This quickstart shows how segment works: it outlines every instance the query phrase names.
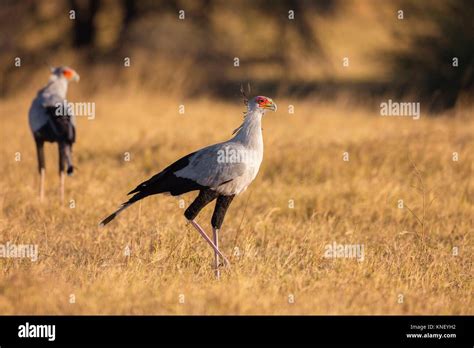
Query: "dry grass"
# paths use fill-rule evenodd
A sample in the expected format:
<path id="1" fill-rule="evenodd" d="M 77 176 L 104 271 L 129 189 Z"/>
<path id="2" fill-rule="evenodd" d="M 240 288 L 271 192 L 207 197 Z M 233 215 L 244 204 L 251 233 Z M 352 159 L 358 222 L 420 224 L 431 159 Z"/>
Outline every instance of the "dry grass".
<path id="1" fill-rule="evenodd" d="M 377 110 L 358 110 L 335 105 L 316 105 L 306 102 L 294 102 L 297 112 L 290 116 L 286 111 L 289 100 L 276 100 L 281 110 L 264 118 L 265 156 L 259 176 L 249 189 L 232 204 L 222 230 L 222 249 L 230 258 L 233 269 L 225 271 L 221 281 L 215 281 L 211 267 L 212 251 L 186 223 L 177 198 L 161 196 L 151 197 L 126 212 L 105 230 L 97 229 L 97 222 L 124 200 L 127 191 L 180 156 L 205 145 L 228 138 L 232 130 L 239 124 L 242 108 L 239 103 L 225 104 L 215 100 L 184 101 L 187 114 L 179 115 L 176 108 L 183 100 L 128 94 L 126 98 L 121 95 L 101 95 L 96 98 L 97 118 L 92 121 L 78 119 L 78 141 L 75 151 L 77 174 L 67 181 L 67 197 L 76 203 L 74 210 L 58 202 L 57 154 L 51 144 L 47 148 L 47 201 L 40 205 L 36 195 L 36 161 L 33 141 L 25 119 L 31 95 L 0 102 L 2 131 L 1 162 L 0 243 L 38 244 L 40 260 L 0 259 L 0 314 L 393 314 L 473 314 L 472 288 L 473 142 L 474 120 L 466 117 L 428 119 L 424 114 L 420 120 L 380 117 Z M 365 245 L 365 260 L 324 258 L 324 245 L 334 242 Z M 425 188 L 425 210 L 423 214 L 423 196 L 414 186 L 421 185 L 411 162 L 417 165 Z M 211 211 L 209 206 L 198 218 L 208 230 Z M 406 209 L 397 209 L 398 199 L 403 200 L 423 224 Z M 131 152 L 131 162 L 123 162 L 123 152 Z M 350 153 L 350 162 L 341 160 L 344 150 Z M 451 161 L 453 151 L 459 152 L 460 161 Z M 15 152 L 21 152 L 22 161 L 14 162 Z M 123 255 L 128 244 L 131 249 L 131 257 Z M 453 256 L 453 247 L 459 247 L 459 256 Z M 289 200 L 295 200 L 294 210 L 288 207 Z M 184 196 L 187 205 L 195 195 Z M 71 293 L 75 295 L 76 303 L 69 303 Z M 404 303 L 398 303 L 399 293 L 404 295 Z M 294 295 L 294 304 L 287 301 L 290 294 Z"/>

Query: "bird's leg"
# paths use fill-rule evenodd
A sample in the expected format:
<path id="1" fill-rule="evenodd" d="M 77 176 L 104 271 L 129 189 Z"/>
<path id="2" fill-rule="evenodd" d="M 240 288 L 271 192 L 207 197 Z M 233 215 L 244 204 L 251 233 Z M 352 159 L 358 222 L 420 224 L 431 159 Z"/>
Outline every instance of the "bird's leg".
<path id="1" fill-rule="evenodd" d="M 59 145 L 58 143 L 59 155 L 59 164 L 60 184 L 60 198 L 61 202 L 64 202 L 64 194 L 65 174 L 65 162 L 66 160 L 65 145 L 60 143 Z"/>
<path id="2" fill-rule="evenodd" d="M 217 279 L 220 279 L 219 261 L 219 257 L 218 253 L 215 253 L 214 265 L 215 269 L 215 274 Z M 219 248 L 219 244 L 218 235 L 219 230 L 214 228 L 213 229 L 213 238 L 214 244 L 215 244 L 217 249 Z"/>
<path id="3" fill-rule="evenodd" d="M 40 201 L 43 202 L 44 200 L 44 192 L 45 174 L 45 170 L 43 167 L 40 171 Z"/>
<path id="4" fill-rule="evenodd" d="M 64 202 L 64 194 L 65 178 L 65 174 L 66 173 L 62 172 L 60 174 L 60 198 L 61 202 Z"/>
<path id="5" fill-rule="evenodd" d="M 224 255 L 220 251 L 216 245 L 215 245 L 202 228 L 195 220 L 196 217 L 203 207 L 205 206 L 215 199 L 218 195 L 218 193 L 212 190 L 208 189 L 206 190 L 201 190 L 199 194 L 189 207 L 186 210 L 184 215 L 188 220 L 196 229 L 206 241 L 213 249 L 215 254 L 221 257 L 225 262 L 230 267 L 230 263 Z"/>
<path id="6" fill-rule="evenodd" d="M 38 167 L 39 172 L 40 176 L 40 185 L 39 189 L 40 201 L 42 202 L 44 199 L 44 192 L 45 174 L 45 170 L 44 149 L 44 142 L 40 140 L 35 139 L 37 151 Z"/>
<path id="7" fill-rule="evenodd" d="M 213 229 L 213 233 L 214 243 L 218 249 L 219 242 L 218 241 L 218 234 L 221 227 L 227 210 L 235 195 L 230 196 L 226 196 L 221 195 L 217 199 L 211 222 Z M 219 264 L 219 255 L 215 252 L 215 270 L 217 279 L 221 278 L 220 277 Z"/>
<path id="8" fill-rule="evenodd" d="M 74 168 L 72 162 L 72 145 L 70 144 L 66 144 L 64 150 L 65 156 L 65 160 L 67 164 L 67 175 L 69 176 L 73 175 Z"/>
<path id="9" fill-rule="evenodd" d="M 218 248 L 207 235 L 200 225 L 195 221 L 193 220 L 189 220 L 189 221 L 196 229 L 206 241 L 213 249 L 215 253 L 216 254 L 222 258 L 229 267 L 230 265 L 230 263 L 226 257 L 222 254 Z"/>

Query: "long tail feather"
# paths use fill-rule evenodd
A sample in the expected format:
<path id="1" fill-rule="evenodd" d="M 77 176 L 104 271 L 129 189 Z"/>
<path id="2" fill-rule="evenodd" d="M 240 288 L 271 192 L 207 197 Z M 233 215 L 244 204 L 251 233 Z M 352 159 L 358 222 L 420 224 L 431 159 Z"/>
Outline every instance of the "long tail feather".
<path id="1" fill-rule="evenodd" d="M 125 202 L 127 203 L 122 204 L 122 206 L 117 210 L 99 223 L 99 227 L 103 227 L 113 220 L 114 219 L 124 210 L 131 206 L 134 202 L 128 203 L 130 202 Z"/>
<path id="2" fill-rule="evenodd" d="M 122 204 L 120 208 L 103 220 L 99 223 L 99 227 L 103 227 L 114 219 L 124 210 L 128 208 L 135 203 L 140 200 L 148 196 L 148 194 L 146 193 L 139 192 L 130 198 L 127 202 L 123 203 Z"/>

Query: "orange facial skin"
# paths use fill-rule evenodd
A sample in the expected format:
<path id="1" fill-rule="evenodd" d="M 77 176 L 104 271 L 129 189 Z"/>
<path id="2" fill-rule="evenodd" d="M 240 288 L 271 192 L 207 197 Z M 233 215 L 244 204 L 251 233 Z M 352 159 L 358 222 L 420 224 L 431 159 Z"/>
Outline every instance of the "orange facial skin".
<path id="1" fill-rule="evenodd" d="M 260 106 L 264 106 L 268 104 L 269 104 L 269 103 L 268 99 L 267 99 L 263 97 L 258 97 L 257 100 L 256 100 L 259 105 Z"/>
<path id="2" fill-rule="evenodd" d="M 74 76 L 74 71 L 73 71 L 69 69 L 65 69 L 63 72 L 64 77 L 65 77 L 69 80 L 71 80 Z"/>

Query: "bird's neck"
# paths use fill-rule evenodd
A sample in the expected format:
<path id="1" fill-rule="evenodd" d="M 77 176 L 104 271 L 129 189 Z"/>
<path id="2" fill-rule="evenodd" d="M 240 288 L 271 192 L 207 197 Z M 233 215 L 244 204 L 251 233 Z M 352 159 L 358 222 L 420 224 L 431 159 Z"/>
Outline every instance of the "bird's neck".
<path id="1" fill-rule="evenodd" d="M 66 98 L 68 86 L 68 81 L 64 78 L 62 77 L 52 76 L 49 81 L 47 85 L 44 87 L 43 91 L 47 93 L 53 93 L 58 95 L 63 98 Z"/>
<path id="2" fill-rule="evenodd" d="M 249 110 L 245 118 L 243 124 L 239 128 L 234 138 L 234 141 L 237 141 L 245 145 L 250 147 L 255 148 L 263 147 L 263 141 L 261 123 L 262 117 L 264 113 L 262 110 Z"/>

